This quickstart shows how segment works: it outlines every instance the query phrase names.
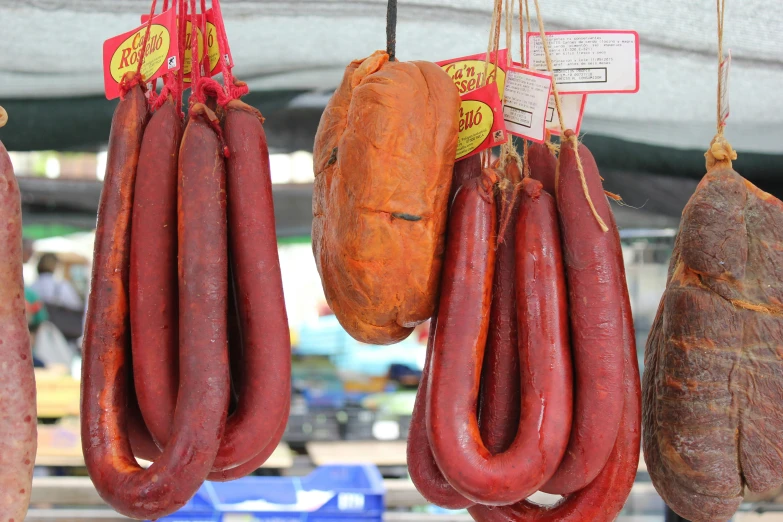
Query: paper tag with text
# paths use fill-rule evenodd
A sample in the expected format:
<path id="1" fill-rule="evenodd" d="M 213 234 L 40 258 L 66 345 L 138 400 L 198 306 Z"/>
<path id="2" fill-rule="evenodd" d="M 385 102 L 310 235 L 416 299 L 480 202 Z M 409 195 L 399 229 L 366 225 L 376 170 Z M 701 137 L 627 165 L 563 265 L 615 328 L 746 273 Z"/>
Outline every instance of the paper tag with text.
<path id="1" fill-rule="evenodd" d="M 486 52 L 479 54 L 437 62 L 437 63 L 453 80 L 461 95 L 465 94 L 480 88 L 484 85 L 484 79 L 486 73 L 487 83 L 497 83 L 499 97 L 503 94 L 505 87 L 508 50 L 504 49 L 497 51 L 497 69 L 495 65 L 495 52 L 490 53 L 490 64 L 485 63 Z"/>
<path id="2" fill-rule="evenodd" d="M 634 93 L 639 91 L 639 37 L 636 31 L 592 30 L 590 31 L 558 31 L 546 33 L 549 46 L 549 51 L 558 91 L 563 94 L 621 93 Z M 527 33 L 527 62 L 532 69 L 547 71 L 547 66 L 540 33 Z"/>
<path id="3" fill-rule="evenodd" d="M 560 100 L 561 108 L 565 122 L 565 128 L 573 130 L 575 134 L 579 134 L 584 113 L 587 95 L 575 95 L 561 95 Z M 554 95 L 550 95 L 546 121 L 546 127 L 549 132 L 554 135 L 561 135 L 561 128 L 555 104 Z"/>
<path id="4" fill-rule="evenodd" d="M 214 76 L 221 73 L 222 69 L 220 65 L 219 58 L 221 53 L 215 20 L 214 8 L 210 8 L 206 13 L 207 48 L 208 48 L 209 60 L 210 76 Z M 233 61 L 227 36 L 226 37 L 227 49 L 223 50 L 224 61 L 227 67 L 233 67 Z"/>
<path id="5" fill-rule="evenodd" d="M 728 55 L 720 65 L 721 97 L 720 102 L 720 113 L 721 125 L 724 125 L 730 113 L 729 100 L 729 73 L 731 62 L 731 51 L 729 50 Z"/>
<path id="6" fill-rule="evenodd" d="M 501 102 L 495 85 L 489 84 L 482 88 L 469 92 L 462 96 L 459 118 L 459 130 L 456 159 L 460 160 L 478 153 L 488 148 L 498 146 L 506 142 L 508 138 L 504 121 Z"/>
<path id="7" fill-rule="evenodd" d="M 142 80 L 147 82 L 159 77 L 166 73 L 179 69 L 181 60 L 178 54 L 176 19 L 173 8 L 153 18 L 146 47 L 141 72 Z M 143 51 L 142 47 L 147 27 L 144 25 L 138 28 L 106 40 L 103 45 L 104 82 L 107 99 L 113 99 L 120 96 L 119 84 L 126 72 L 135 72 Z"/>
<path id="8" fill-rule="evenodd" d="M 548 73 L 513 67 L 508 70 L 506 80 L 503 114 L 507 130 L 514 135 L 540 143 L 545 140 L 545 128 L 548 103 L 552 86 L 552 76 Z"/>

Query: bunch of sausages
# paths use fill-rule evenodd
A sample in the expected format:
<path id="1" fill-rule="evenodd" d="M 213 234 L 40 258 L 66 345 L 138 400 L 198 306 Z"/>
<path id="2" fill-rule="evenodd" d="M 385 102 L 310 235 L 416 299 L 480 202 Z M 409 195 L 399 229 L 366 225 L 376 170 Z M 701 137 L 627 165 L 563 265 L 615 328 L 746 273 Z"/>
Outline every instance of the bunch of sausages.
<path id="1" fill-rule="evenodd" d="M 448 509 L 467 508 L 476 521 L 612 521 L 621 510 L 631 490 L 639 459 L 641 403 L 634 331 L 618 231 L 594 160 L 586 146 L 577 143 L 574 135 L 567 130 L 557 158 L 546 145 L 532 145 L 528 151 L 529 172 L 523 179 L 515 161 L 498 168 L 483 168 L 478 156 L 456 163 L 439 304 L 432 322 L 424 372 L 415 405 L 408 443 L 408 465 L 413 482 L 427 500 Z M 541 506 L 525 500 L 538 490 L 564 497 L 554 506 Z M 604 231 L 592 212 L 591 203 L 609 230 Z"/>
<path id="2" fill-rule="evenodd" d="M 151 114 L 143 85 L 130 86 L 114 113 L 96 233 L 92 283 L 84 337 L 81 403 L 82 443 L 87 469 L 101 497 L 121 514 L 138 519 L 157 519 L 183 507 L 206 479 L 224 481 L 239 478 L 257 469 L 274 451 L 285 429 L 290 403 L 290 342 L 277 248 L 268 152 L 261 113 L 235 98 L 220 106 L 211 101 L 191 104 L 185 123 L 175 102 L 170 98 Z M 136 458 L 153 461 L 146 470 L 139 466 Z"/>
<path id="3" fill-rule="evenodd" d="M 2 373 L 0 380 L 0 519 L 4 522 L 21 522 L 25 519 L 31 492 L 33 470 L 37 446 L 37 425 L 36 390 L 30 339 L 27 323 L 24 292 L 23 273 L 21 196 L 9 155 L 0 141 L 0 230 L 0 366 Z M 7 113 L 0 106 L 0 128 L 7 122 Z"/>

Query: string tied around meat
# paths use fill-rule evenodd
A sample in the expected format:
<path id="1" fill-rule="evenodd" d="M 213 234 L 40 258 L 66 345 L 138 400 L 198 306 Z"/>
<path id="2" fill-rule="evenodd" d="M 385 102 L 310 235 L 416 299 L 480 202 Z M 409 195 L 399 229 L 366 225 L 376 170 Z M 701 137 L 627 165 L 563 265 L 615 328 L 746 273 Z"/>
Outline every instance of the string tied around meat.
<path id="1" fill-rule="evenodd" d="M 552 91 L 561 129 L 561 148 L 564 141 L 570 144 L 573 148 L 577 167 L 583 192 L 593 216 L 603 232 L 608 232 L 608 227 L 602 218 L 598 213 L 590 196 L 579 151 L 579 141 L 577 136 L 572 132 L 567 130 L 565 127 L 560 98 L 554 73 L 546 34 L 538 0 L 534 1 L 541 39 L 548 71 L 552 74 Z M 556 178 L 559 178 L 559 161 Z"/>

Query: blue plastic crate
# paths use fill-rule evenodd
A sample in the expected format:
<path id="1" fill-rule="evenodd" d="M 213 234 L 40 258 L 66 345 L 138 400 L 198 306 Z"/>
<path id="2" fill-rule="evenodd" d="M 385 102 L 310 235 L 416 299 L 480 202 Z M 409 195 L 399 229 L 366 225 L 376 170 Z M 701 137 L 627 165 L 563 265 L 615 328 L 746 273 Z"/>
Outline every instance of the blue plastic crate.
<path id="1" fill-rule="evenodd" d="M 159 520 L 170 522 L 294 522 L 383 521 L 385 489 L 381 475 L 375 465 L 329 465 L 320 467 L 305 477 L 247 477 L 231 482 L 205 482 L 191 501 L 176 513 Z"/>

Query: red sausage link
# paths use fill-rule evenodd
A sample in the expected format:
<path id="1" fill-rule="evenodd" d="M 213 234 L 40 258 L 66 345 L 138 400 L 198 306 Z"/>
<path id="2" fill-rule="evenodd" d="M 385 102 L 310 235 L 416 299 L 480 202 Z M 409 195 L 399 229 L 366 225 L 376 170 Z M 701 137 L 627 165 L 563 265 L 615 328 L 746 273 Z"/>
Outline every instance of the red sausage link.
<path id="1" fill-rule="evenodd" d="M 268 150 L 260 112 L 238 100 L 233 100 L 226 106 L 224 137 L 230 154 L 227 159 L 228 216 L 230 231 L 232 266 L 236 283 L 238 311 L 243 340 L 243 373 L 236 411 L 228 419 L 218 455 L 213 466 L 214 471 L 224 471 L 248 462 L 267 446 L 276 446 L 279 441 L 274 439 L 280 424 L 288 418 L 291 392 L 291 361 L 290 340 L 278 254 Z"/>
<path id="2" fill-rule="evenodd" d="M 96 234 L 92 282 L 83 347 L 81 414 L 83 451 L 88 471 L 101 497 L 122 515 L 140 519 L 156 519 L 176 511 L 192 497 L 208 474 L 217 452 L 225 420 L 229 386 L 226 326 L 227 267 L 225 263 L 226 229 L 223 161 L 217 136 L 204 120 L 205 108 L 197 103 L 192 110 L 192 121 L 185 132 L 179 158 L 179 232 L 180 390 L 173 422 L 172 437 L 161 456 L 146 470 L 141 469 L 134 459 L 126 431 L 126 414 L 128 395 L 127 345 L 129 336 L 128 283 L 131 213 L 134 181 L 147 112 L 146 100 L 141 88 L 136 85 L 119 104 L 113 118 L 104 188 L 102 192 Z"/>
<path id="3" fill-rule="evenodd" d="M 476 522 L 613 522 L 622 509 L 631 491 L 636 475 L 638 465 L 641 433 L 641 400 L 639 375 L 630 305 L 626 289 L 622 300 L 624 353 L 624 407 L 618 435 L 608 462 L 596 478 L 584 488 L 565 497 L 553 506 L 542 506 L 526 501 L 510 506 L 498 507 L 474 506 L 468 510 Z"/>
<path id="4" fill-rule="evenodd" d="M 137 167 L 132 216 L 130 258 L 130 316 L 134 383 L 139 406 L 144 422 L 156 441 L 167 440 L 177 396 L 178 380 L 177 348 L 178 344 L 177 269 L 177 176 L 178 156 L 182 132 L 182 121 L 170 97 L 152 116 L 145 129 Z"/>
<path id="5" fill-rule="evenodd" d="M 31 492 L 33 470 L 37 444 L 36 390 L 29 333 L 27 326 L 22 269 L 22 218 L 20 193 L 9 156 L 4 146 L 0 141 L 0 240 L 0 366 L 3 372 L 0 382 L 0 477 L 0 519 L 4 522 L 21 522 L 25 519 Z M 5 119 L 5 111 L 0 106 L 0 121 Z"/>
<path id="6" fill-rule="evenodd" d="M 546 479 L 552 463 L 560 460 L 569 432 L 562 427 L 571 414 L 571 376 L 565 315 L 565 288 L 563 282 L 554 206 L 550 200 L 548 213 L 541 211 L 547 200 L 538 183 L 528 180 L 524 193 L 519 223 L 528 222 L 534 233 L 524 228 L 517 230 L 516 274 L 518 289 L 525 289 L 524 298 L 518 299 L 519 347 L 521 364 L 521 413 L 517 436 L 510 448 L 502 454 L 492 456 L 479 437 L 475 411 L 479 374 L 488 316 L 481 307 L 489 296 L 489 288 L 482 288 L 482 278 L 492 274 L 492 268 L 485 265 L 493 257 L 494 209 L 490 221 L 475 207 L 465 214 L 473 218 L 460 222 L 458 212 L 451 228 L 443 277 L 439 320 L 436 334 L 429 393 L 428 424 L 435 458 L 444 475 L 455 489 L 471 500 L 482 504 L 501 505 L 513 503 L 535 492 Z M 526 203 L 530 213 L 542 221 L 535 222 L 525 214 Z M 489 221 L 484 229 L 476 224 Z M 478 203 L 482 198 L 474 196 L 473 201 Z M 454 209 L 460 201 L 458 193 Z"/>
<path id="7" fill-rule="evenodd" d="M 541 488 L 544 492 L 564 495 L 582 489 L 595 479 L 606 463 L 614 445 L 623 411 L 624 394 L 623 387 L 623 318 L 620 303 L 622 298 L 621 275 L 623 268 L 622 258 L 615 254 L 621 251 L 618 236 L 610 232 L 603 232 L 592 214 L 583 190 L 572 144 L 573 134 L 568 130 L 560 151 L 558 171 L 557 204 L 559 210 L 569 296 L 572 345 L 575 379 L 575 403 L 571 439 L 563 461 L 554 476 Z M 595 161 L 587 148 L 580 144 L 579 152 L 591 200 L 605 223 L 612 222 L 611 210 L 604 194 L 599 173 Z"/>
<path id="8" fill-rule="evenodd" d="M 517 304 L 515 292 L 515 256 L 516 220 L 519 213 L 519 200 L 515 199 L 503 239 L 499 238 L 497 246 L 488 335 L 482 369 L 479 409 L 479 426 L 482 439 L 487 449 L 494 455 L 507 450 L 517 434 L 520 412 L 520 368 L 517 329 Z M 514 184 L 508 183 L 500 191 L 502 200 L 511 201 L 514 195 Z M 497 204 L 497 214 L 498 224 L 502 219 L 502 206 Z"/>
<path id="9" fill-rule="evenodd" d="M 432 354 L 437 323 L 437 311 L 431 320 L 427 348 L 425 363 L 415 401 L 410 424 L 407 445 L 407 461 L 409 473 L 413 483 L 417 489 L 427 501 L 446 509 L 461 509 L 473 505 L 471 501 L 459 494 L 448 482 L 440 471 L 433 455 L 427 430 L 426 421 L 426 401 Z"/>
<path id="10" fill-rule="evenodd" d="M 434 459 L 426 426 L 426 400 L 431 363 L 432 352 L 437 322 L 437 310 L 430 322 L 426 358 L 415 401 L 409 431 L 407 449 L 407 462 L 410 476 L 417 489 L 427 501 L 446 509 L 462 509 L 474 504 L 454 490 L 443 476 Z M 449 201 L 450 207 L 458 190 L 468 181 L 481 177 L 481 156 L 475 155 L 455 163 Z"/>

